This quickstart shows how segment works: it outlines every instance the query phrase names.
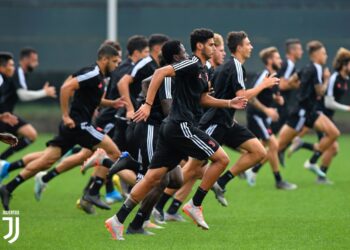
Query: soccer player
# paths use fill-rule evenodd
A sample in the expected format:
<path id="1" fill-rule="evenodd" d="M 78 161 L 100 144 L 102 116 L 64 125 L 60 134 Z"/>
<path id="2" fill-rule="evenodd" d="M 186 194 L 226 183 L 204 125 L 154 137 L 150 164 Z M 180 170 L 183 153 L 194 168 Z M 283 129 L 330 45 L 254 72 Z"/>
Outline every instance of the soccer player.
<path id="1" fill-rule="evenodd" d="M 7 184 L 0 188 L 0 193 L 2 204 L 5 210 L 9 210 L 9 201 L 12 193 L 18 186 L 40 171 L 48 168 L 53 164 L 66 152 L 76 144 L 90 149 L 94 149 L 98 147 L 104 148 L 111 158 L 116 159 L 120 157 L 120 151 L 110 138 L 96 130 L 91 124 L 91 120 L 94 112 L 97 106 L 113 106 L 116 108 L 122 107 L 126 104 L 122 99 L 112 100 L 114 101 L 102 99 L 104 92 L 104 79 L 116 66 L 118 53 L 115 48 L 108 45 L 104 45 L 98 51 L 98 57 L 96 63 L 92 66 L 84 68 L 75 73 L 61 88 L 60 98 L 62 115 L 62 121 L 59 128 L 59 134 L 52 140 L 47 143 L 47 147 L 42 156 L 29 163 L 16 177 Z M 100 201 L 98 195 L 90 195 L 92 203 L 105 207 L 105 204 Z M 103 181 L 108 171 L 108 169 L 102 167 L 96 179 Z M 73 95 L 73 100 L 69 111 L 69 100 Z"/>
<path id="2" fill-rule="evenodd" d="M 223 64 L 225 60 L 226 54 L 224 45 L 224 41 L 223 37 L 219 34 L 218 33 L 214 33 L 214 41 L 216 49 L 212 57 L 209 61 L 211 65 L 214 69 Z"/>
<path id="3" fill-rule="evenodd" d="M 205 29 L 196 29 L 191 34 L 191 46 L 194 56 L 189 59 L 176 64 L 163 67 L 155 71 L 150 84 L 145 102 L 135 114 L 134 119 L 136 121 L 147 120 L 157 91 L 164 80 L 165 77 L 175 77 L 175 87 L 172 107 L 167 120 L 162 123 L 155 153 L 153 157 L 148 171 L 143 179 L 135 185 L 126 201 L 116 215 L 111 217 L 106 221 L 106 225 L 113 238 L 119 240 L 123 240 L 123 223 L 128 215 L 138 203 L 142 201 L 149 191 L 156 185 L 167 172 L 176 167 L 183 158 L 190 156 L 198 159 L 202 161 L 210 158 L 212 162 L 207 172 L 209 177 L 199 189 L 195 195 L 195 203 L 192 207 L 191 213 L 202 218 L 201 208 L 197 205 L 204 198 L 203 193 L 204 190 L 209 190 L 215 179 L 227 165 L 229 160 L 223 149 L 209 136 L 194 126 L 195 120 L 195 114 L 199 109 L 200 104 L 204 105 L 221 107 L 244 108 L 246 104 L 245 98 L 238 98 L 231 100 L 218 100 L 212 97 L 207 94 L 209 89 L 207 68 L 205 66 L 206 62 L 212 55 L 215 48 L 213 39 L 214 35 L 212 31 Z M 209 228 L 202 219 L 200 225 L 205 228 Z"/>
<path id="4" fill-rule="evenodd" d="M 265 89 L 256 96 L 250 100 L 250 104 L 247 111 L 247 119 L 248 129 L 254 133 L 256 137 L 261 140 L 265 147 L 268 147 L 267 156 L 262 162 L 247 170 L 246 173 L 248 184 L 252 186 L 255 185 L 256 175 L 265 162 L 269 161 L 275 179 L 276 189 L 291 190 L 298 188 L 295 184 L 289 183 L 283 180 L 279 170 L 278 147 L 277 139 L 274 134 L 271 128 L 271 121 L 277 122 L 279 118 L 279 115 L 276 108 L 276 104 L 280 106 L 284 104 L 284 99 L 280 94 L 278 86 L 273 86 L 275 87 Z M 276 47 L 269 47 L 260 51 L 260 57 L 265 66 L 265 68 L 255 82 L 254 87 L 255 88 L 261 84 L 266 75 L 275 75 L 280 68 L 282 63 L 282 61 L 279 53 Z"/>
<path id="5" fill-rule="evenodd" d="M 342 104 L 341 101 L 342 97 L 346 94 L 348 90 L 350 71 L 350 51 L 344 48 L 340 48 L 337 53 L 334 59 L 333 64 L 334 73 L 330 76 L 329 84 L 326 92 L 324 98 L 320 100 L 318 109 L 324 113 L 328 117 L 333 121 L 334 112 L 338 110 L 348 112 L 350 111 L 350 106 Z M 323 173 L 327 174 L 330 165 L 333 159 L 337 154 L 339 147 L 338 143 L 334 142 L 322 155 L 321 170 Z M 304 148 L 308 149 L 313 148 L 311 144 L 300 139 L 298 140 L 293 140 L 290 153 L 293 153 L 299 149 Z M 318 176 L 316 181 L 321 184 L 333 184 L 333 182 L 326 177 Z M 324 134 L 317 133 L 320 134 L 320 138 L 322 138 Z"/>
<path id="6" fill-rule="evenodd" d="M 324 45 L 318 41 L 310 41 L 307 45 L 307 50 L 309 55 L 310 61 L 301 71 L 298 75 L 301 83 L 301 85 L 298 91 L 297 102 L 293 111 L 289 117 L 287 122 L 281 129 L 279 136 L 279 152 L 284 151 L 289 144 L 298 134 L 302 130 L 304 126 L 311 129 L 314 129 L 325 134 L 323 138 L 317 143 L 309 145 L 310 150 L 312 150 L 313 154 L 311 158 L 305 162 L 304 167 L 309 170 L 322 177 L 325 177 L 325 173 L 319 169 L 317 162 L 320 157 L 336 140 L 340 134 L 340 132 L 331 120 L 325 115 L 317 111 L 317 106 L 318 100 L 322 99 L 328 87 L 330 73 L 328 69 L 322 69 L 323 65 L 325 65 L 327 60 L 327 54 Z"/>
<path id="7" fill-rule="evenodd" d="M 29 90 L 26 81 L 26 74 L 33 71 L 39 65 L 38 54 L 33 48 L 25 48 L 21 50 L 20 55 L 19 67 L 15 71 L 14 76 L 5 83 L 2 91 L 1 110 L 13 113 L 14 108 L 18 100 L 25 101 L 29 101 L 39 99 L 45 97 L 49 97 L 56 98 L 56 92 L 54 87 L 50 86 L 48 82 L 46 82 L 42 90 L 32 91 L 34 90 Z M 22 119 L 23 118 L 18 117 L 18 123 L 14 126 L 8 126 L 7 124 L 0 122 L 0 132 L 4 132 L 6 131 L 18 136 L 19 140 L 18 144 L 14 147 L 10 147 L 0 154 L 0 159 L 6 159 L 16 152 L 21 150 L 31 144 L 37 138 L 37 132 L 33 126 Z"/>

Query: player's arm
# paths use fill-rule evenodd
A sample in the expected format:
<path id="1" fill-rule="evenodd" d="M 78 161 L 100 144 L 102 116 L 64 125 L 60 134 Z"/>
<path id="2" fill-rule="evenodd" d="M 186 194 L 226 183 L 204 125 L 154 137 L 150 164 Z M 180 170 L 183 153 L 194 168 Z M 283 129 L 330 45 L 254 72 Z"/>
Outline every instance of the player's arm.
<path id="1" fill-rule="evenodd" d="M 325 102 L 325 107 L 332 110 L 349 111 L 350 111 L 350 106 L 348 105 L 342 104 L 336 101 L 334 97 L 335 96 L 330 96 L 326 95 L 324 100 Z"/>
<path id="2" fill-rule="evenodd" d="M 46 97 L 50 97 L 55 98 L 57 97 L 56 92 L 56 90 L 54 86 L 50 86 L 48 82 L 46 82 L 42 90 L 30 90 L 22 88 L 17 89 L 16 93 L 21 101 L 31 101 L 39 99 Z"/>
<path id="3" fill-rule="evenodd" d="M 73 96 L 75 91 L 79 89 L 79 83 L 77 78 L 76 77 L 72 77 L 65 81 L 63 85 L 61 86 L 60 97 L 60 104 L 62 116 L 62 119 L 64 123 L 64 125 L 70 128 L 74 128 L 75 126 L 75 122 L 70 118 L 69 113 L 69 101 L 71 96 Z"/>
<path id="4" fill-rule="evenodd" d="M 126 103 L 127 103 L 126 107 L 127 113 L 127 118 L 131 118 L 135 110 L 130 97 L 129 85 L 133 83 L 133 77 L 129 74 L 125 74 L 119 81 L 117 84 L 118 90 L 120 94 L 120 95 L 124 97 Z"/>
<path id="5" fill-rule="evenodd" d="M 13 126 L 17 124 L 18 122 L 18 118 L 12 114 L 8 112 L 5 112 L 0 114 L 0 121 L 1 121 L 10 125 L 11 126 Z"/>
<path id="6" fill-rule="evenodd" d="M 278 112 L 274 108 L 268 107 L 263 104 L 255 97 L 253 97 L 253 98 L 249 100 L 249 102 L 253 107 L 262 112 L 272 119 L 272 121 L 277 121 L 279 118 Z"/>
<path id="7" fill-rule="evenodd" d="M 319 83 L 315 85 L 315 90 L 317 95 L 320 96 L 324 96 L 325 93 L 328 87 L 329 80 L 330 76 L 330 72 L 328 68 L 325 68 L 323 74 L 323 82 L 321 81 L 322 79 L 319 79 Z"/>
<path id="8" fill-rule="evenodd" d="M 170 65 L 157 69 L 154 73 L 152 79 L 148 88 L 145 102 L 135 114 L 133 118 L 134 122 L 139 122 L 143 120 L 146 121 L 150 113 L 151 108 L 152 106 L 157 92 L 164 80 L 164 78 L 168 76 L 171 77 L 175 76 L 175 69 Z"/>
<path id="9" fill-rule="evenodd" d="M 244 96 L 236 97 L 232 99 L 228 100 L 229 99 L 218 99 L 210 95 L 209 96 L 209 92 L 206 92 L 201 95 L 200 104 L 205 107 L 224 108 L 243 109 L 245 108 L 247 104 L 247 100 Z"/>
<path id="10" fill-rule="evenodd" d="M 114 100 L 113 100 L 102 98 L 100 104 L 101 107 L 111 107 L 117 109 L 121 108 L 126 106 L 127 104 L 124 99 L 124 97 L 119 97 L 121 98 L 118 98 Z"/>

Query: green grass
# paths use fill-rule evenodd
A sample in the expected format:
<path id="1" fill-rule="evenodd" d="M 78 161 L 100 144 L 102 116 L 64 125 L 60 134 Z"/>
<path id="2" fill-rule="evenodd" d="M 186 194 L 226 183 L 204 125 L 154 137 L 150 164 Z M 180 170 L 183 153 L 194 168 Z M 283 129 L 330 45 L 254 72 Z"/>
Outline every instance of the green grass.
<path id="1" fill-rule="evenodd" d="M 332 168 L 329 173 L 329 178 L 335 182 L 335 186 L 320 186 L 315 183 L 315 177 L 302 168 L 304 160 L 311 154 L 307 152 L 300 152 L 287 161 L 288 167 L 282 170 L 283 176 L 290 181 L 298 184 L 299 188 L 295 191 L 286 192 L 276 190 L 269 166 L 265 166 L 259 174 L 256 187 L 250 189 L 244 181 L 237 179 L 228 185 L 227 198 L 230 206 L 226 208 L 220 206 L 214 198 L 213 194 L 209 193 L 204 203 L 204 212 L 206 220 L 210 226 L 210 231 L 202 231 L 191 222 L 183 223 L 168 223 L 165 230 L 154 231 L 157 235 L 152 237 L 136 236 L 126 236 L 126 241 L 120 242 L 110 240 L 109 234 L 104 227 L 104 220 L 112 215 L 119 208 L 121 204 L 114 205 L 111 211 L 98 210 L 98 216 L 89 216 L 75 208 L 75 203 L 83 188 L 88 176 L 81 176 L 78 168 L 52 181 L 44 194 L 41 203 L 35 202 L 33 194 L 33 180 L 28 181 L 16 190 L 11 205 L 12 210 L 20 210 L 20 237 L 16 243 L 9 245 L 2 237 L 7 231 L 7 227 L 4 221 L 0 221 L 0 249 L 350 249 L 350 243 L 350 167 L 349 160 L 350 136 L 343 136 L 340 140 L 341 151 L 332 164 Z M 42 149 L 49 136 L 41 136 L 39 140 L 28 149 L 12 158 L 17 159 L 24 153 Z M 237 158 L 237 154 L 230 151 L 232 162 Z M 314 136 L 308 139 L 315 140 Z M 16 174 L 12 173 L 11 178 Z"/>

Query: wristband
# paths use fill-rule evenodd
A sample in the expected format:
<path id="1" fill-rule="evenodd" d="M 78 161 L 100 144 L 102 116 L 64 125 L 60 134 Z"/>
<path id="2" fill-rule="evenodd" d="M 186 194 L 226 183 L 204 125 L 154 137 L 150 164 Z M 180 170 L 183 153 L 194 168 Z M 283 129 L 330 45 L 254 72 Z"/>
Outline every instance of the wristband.
<path id="1" fill-rule="evenodd" d="M 152 106 L 152 104 L 151 104 L 146 101 L 145 100 L 145 104 L 150 106 L 151 108 Z"/>

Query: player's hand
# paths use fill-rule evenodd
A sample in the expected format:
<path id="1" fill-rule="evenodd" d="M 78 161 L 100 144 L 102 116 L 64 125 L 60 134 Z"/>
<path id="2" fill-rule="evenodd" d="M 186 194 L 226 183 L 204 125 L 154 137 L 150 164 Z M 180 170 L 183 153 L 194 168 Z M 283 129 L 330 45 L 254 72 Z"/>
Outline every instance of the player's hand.
<path id="1" fill-rule="evenodd" d="M 62 117 L 64 125 L 69 128 L 71 129 L 75 128 L 76 125 L 75 124 L 74 120 L 72 119 L 68 116 L 64 116 Z"/>
<path id="2" fill-rule="evenodd" d="M 280 79 L 276 77 L 276 74 L 273 74 L 269 76 L 267 75 L 264 79 L 262 84 L 263 84 L 265 88 L 270 88 L 274 86 L 279 84 L 280 80 Z"/>
<path id="3" fill-rule="evenodd" d="M 128 120 L 132 120 L 135 114 L 135 111 L 133 110 L 128 110 L 126 113 L 126 117 Z"/>
<path id="4" fill-rule="evenodd" d="M 283 96 L 279 95 L 281 94 L 276 94 L 275 96 L 274 94 L 274 99 L 277 104 L 281 106 L 285 105 L 284 104 L 284 100 Z"/>
<path id="5" fill-rule="evenodd" d="M 113 100 L 112 107 L 116 109 L 118 109 L 126 106 L 127 104 L 127 103 L 124 99 L 124 97 L 120 97 L 120 98 Z"/>
<path id="6" fill-rule="evenodd" d="M 330 73 L 329 69 L 327 68 L 329 67 L 326 67 L 323 72 L 323 79 L 329 79 L 331 74 Z"/>
<path id="7" fill-rule="evenodd" d="M 230 108 L 237 109 L 243 109 L 247 106 L 248 100 L 243 96 L 239 96 L 234 98 L 230 100 L 229 99 L 229 104 Z"/>
<path id="8" fill-rule="evenodd" d="M 266 108 L 265 113 L 267 116 L 271 118 L 273 122 L 274 122 L 278 121 L 279 117 L 279 115 L 276 109 L 274 108 Z"/>
<path id="9" fill-rule="evenodd" d="M 9 124 L 11 126 L 15 126 L 18 122 L 18 118 L 12 114 L 8 112 L 4 112 L 6 113 L 1 114 L 1 121 L 3 121 L 5 123 Z"/>
<path id="10" fill-rule="evenodd" d="M 138 122 L 145 121 L 147 120 L 150 114 L 151 108 L 151 106 L 146 104 L 143 104 L 135 113 L 132 119 L 133 119 L 134 122 Z"/>
<path id="11" fill-rule="evenodd" d="M 44 85 L 43 89 L 48 97 L 56 98 L 57 97 L 56 92 L 56 91 L 55 87 L 49 85 L 49 82 L 46 82 Z"/>
<path id="12" fill-rule="evenodd" d="M 9 133 L 0 133 L 0 140 L 5 143 L 11 145 L 13 147 L 17 145 L 18 141 L 17 137 Z"/>

